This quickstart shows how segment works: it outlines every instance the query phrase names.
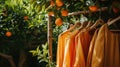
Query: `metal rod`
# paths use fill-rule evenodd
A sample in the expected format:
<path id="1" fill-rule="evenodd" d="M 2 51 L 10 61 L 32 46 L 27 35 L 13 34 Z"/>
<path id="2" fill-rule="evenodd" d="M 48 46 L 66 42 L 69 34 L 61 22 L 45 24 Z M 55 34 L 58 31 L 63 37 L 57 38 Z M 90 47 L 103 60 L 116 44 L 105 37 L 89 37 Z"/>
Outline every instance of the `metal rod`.
<path id="1" fill-rule="evenodd" d="M 81 14 L 86 14 L 92 12 L 89 10 L 85 11 L 81 11 L 69 13 L 68 16 Z M 95 12 L 101 11 L 104 11 L 108 9 L 107 7 L 103 7 L 99 9 Z"/>

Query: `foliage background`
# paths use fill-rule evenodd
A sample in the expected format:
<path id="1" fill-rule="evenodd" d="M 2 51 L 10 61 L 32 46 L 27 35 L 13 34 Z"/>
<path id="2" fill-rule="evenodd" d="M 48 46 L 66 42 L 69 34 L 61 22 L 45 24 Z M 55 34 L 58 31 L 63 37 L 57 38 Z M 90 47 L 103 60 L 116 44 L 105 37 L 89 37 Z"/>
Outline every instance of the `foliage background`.
<path id="1" fill-rule="evenodd" d="M 47 19 L 46 19 L 47 17 L 46 12 L 44 10 L 40 11 L 36 10 L 36 8 L 32 7 L 34 6 L 30 4 L 29 0 L 0 0 L 0 52 L 10 55 L 12 55 L 14 58 L 15 63 L 18 64 L 17 62 L 19 61 L 19 53 L 22 49 L 23 50 L 27 53 L 25 54 L 28 56 L 27 59 L 28 64 L 27 62 L 28 67 L 32 67 L 36 65 L 39 65 L 35 57 L 32 58 L 32 56 L 29 52 L 28 54 L 28 50 L 33 49 L 35 49 L 37 45 L 39 45 L 45 43 L 46 43 L 47 39 Z M 1 61 L 0 66 L 7 67 L 11 66 L 10 65 L 6 66 L 4 65 L 8 62 L 4 59 L 2 58 L 0 59 Z M 9 31 L 13 34 L 12 35 L 11 37 L 8 37 L 4 34 L 8 31 Z M 24 18 L 26 15 L 28 18 L 26 21 Z"/>

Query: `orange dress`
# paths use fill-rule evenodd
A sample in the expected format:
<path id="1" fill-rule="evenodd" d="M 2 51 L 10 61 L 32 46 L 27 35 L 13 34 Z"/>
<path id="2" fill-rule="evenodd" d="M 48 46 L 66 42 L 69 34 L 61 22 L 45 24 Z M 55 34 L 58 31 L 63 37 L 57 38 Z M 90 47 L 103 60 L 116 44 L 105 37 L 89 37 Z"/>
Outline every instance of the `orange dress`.
<path id="1" fill-rule="evenodd" d="M 76 57 L 74 65 L 74 67 L 86 67 L 86 62 L 88 53 L 89 47 L 92 37 L 89 32 L 89 30 L 85 29 L 84 29 L 81 31 L 80 32 L 76 37 L 76 40 L 79 40 L 75 42 L 78 42 L 76 48 Z"/>
<path id="2" fill-rule="evenodd" d="M 70 35 L 67 41 L 65 48 L 65 52 L 64 56 L 63 67 L 73 67 L 75 59 L 76 52 L 75 51 L 75 37 L 79 31 L 80 30 L 74 30 Z"/>
<path id="3" fill-rule="evenodd" d="M 63 63 L 64 55 L 66 43 L 66 38 L 69 36 L 70 32 L 68 31 L 67 31 L 63 32 L 63 33 L 59 35 L 58 40 L 57 53 L 57 63 L 56 61 L 57 65 L 56 67 L 62 67 Z"/>
<path id="4" fill-rule="evenodd" d="M 120 31 L 119 33 L 112 32 L 108 30 L 108 25 L 106 24 L 104 24 L 100 29 L 98 33 L 98 36 L 97 36 L 93 52 L 91 67 L 120 67 L 120 43 L 119 39 L 120 35 Z"/>

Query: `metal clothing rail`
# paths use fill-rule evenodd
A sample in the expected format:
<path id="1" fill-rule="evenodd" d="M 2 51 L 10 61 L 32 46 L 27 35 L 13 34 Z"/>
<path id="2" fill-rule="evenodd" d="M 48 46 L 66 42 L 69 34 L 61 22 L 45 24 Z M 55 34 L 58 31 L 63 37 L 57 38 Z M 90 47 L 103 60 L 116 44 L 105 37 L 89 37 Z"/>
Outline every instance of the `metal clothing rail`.
<path id="1" fill-rule="evenodd" d="M 91 13 L 91 11 L 89 10 L 87 11 L 81 11 L 69 13 L 68 16 L 74 15 L 83 14 Z M 100 11 L 104 11 L 108 9 L 108 7 L 103 7 L 101 8 L 96 11 L 96 12 Z"/>
<path id="2" fill-rule="evenodd" d="M 53 40 L 52 35 L 52 25 L 51 18 L 53 17 L 49 16 L 48 18 L 47 29 L 47 37 L 48 47 L 49 53 L 50 61 L 52 61 L 52 38 Z M 68 16 L 76 15 L 90 13 L 92 11 L 89 10 L 87 11 L 81 11 L 69 13 Z M 95 12 L 101 11 L 104 11 L 108 9 L 107 7 L 103 7 L 99 9 Z"/>

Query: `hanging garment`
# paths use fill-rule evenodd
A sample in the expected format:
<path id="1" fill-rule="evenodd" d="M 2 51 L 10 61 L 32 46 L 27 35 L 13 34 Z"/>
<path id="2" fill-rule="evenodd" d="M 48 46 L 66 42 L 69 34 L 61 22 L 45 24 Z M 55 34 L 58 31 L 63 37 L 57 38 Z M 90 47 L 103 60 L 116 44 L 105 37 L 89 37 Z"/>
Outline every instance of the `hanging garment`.
<path id="1" fill-rule="evenodd" d="M 67 40 L 67 43 L 66 44 L 64 56 L 63 67 L 73 67 L 73 66 L 75 59 L 76 52 L 75 51 L 75 36 L 78 34 L 79 30 L 74 30 L 71 34 Z"/>
<path id="2" fill-rule="evenodd" d="M 89 47 L 92 37 L 92 36 L 89 32 L 89 30 L 85 29 L 84 29 L 81 31 L 80 32 L 76 37 L 76 40 L 79 40 L 75 42 L 78 42 L 76 48 L 76 57 L 74 65 L 74 67 L 86 67 L 85 63 L 86 65 L 86 62 L 88 53 Z"/>
<path id="3" fill-rule="evenodd" d="M 66 32 L 61 33 L 58 38 L 58 42 L 57 51 L 57 66 L 55 67 L 62 67 L 63 63 L 64 55 L 66 43 L 67 37 L 69 36 L 70 32 L 68 31 L 64 31 Z"/>
<path id="4" fill-rule="evenodd" d="M 96 41 L 94 47 L 92 59 L 91 63 L 91 67 L 120 67 L 120 51 L 118 50 L 120 50 L 119 46 L 120 48 L 119 36 L 120 38 L 120 32 L 118 33 L 114 33 L 108 30 L 108 25 L 106 24 L 104 24 L 100 29 L 98 33 L 98 35 L 96 39 Z"/>
<path id="5" fill-rule="evenodd" d="M 80 38 L 78 36 L 81 34 L 79 33 L 75 38 L 76 48 L 75 46 L 76 54 L 75 60 L 74 67 L 85 67 L 85 60 L 82 46 L 80 42 Z"/>
<path id="6" fill-rule="evenodd" d="M 86 67 L 91 67 L 92 56 L 94 47 L 95 42 L 97 37 L 98 32 L 98 28 L 95 32 L 93 37 L 91 41 L 89 49 L 88 54 L 87 60 Z"/>
<path id="7" fill-rule="evenodd" d="M 104 48 L 105 38 L 104 40 L 105 36 L 105 33 L 107 33 L 104 29 L 105 25 L 103 25 L 100 29 L 98 33 L 98 35 L 96 39 L 96 41 L 94 47 L 92 59 L 91 63 L 91 67 L 105 67 L 103 66 L 104 58 Z"/>
<path id="8" fill-rule="evenodd" d="M 114 67 L 120 67 L 120 31 L 118 34 L 117 32 L 116 39 L 115 38 L 116 42 L 114 53 L 114 60 L 113 58 L 114 62 Z"/>
<path id="9" fill-rule="evenodd" d="M 119 47 L 120 43 L 119 40 L 120 32 L 115 32 L 109 31 L 107 27 L 108 27 L 106 24 L 105 28 L 105 32 L 106 31 L 109 33 L 105 33 L 105 48 L 104 55 L 105 53 L 104 57 L 105 61 L 104 59 L 104 67 L 120 67 L 120 59 L 119 61 L 120 57 L 119 50 L 120 45 Z"/>

